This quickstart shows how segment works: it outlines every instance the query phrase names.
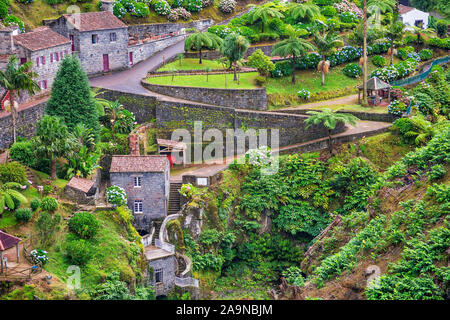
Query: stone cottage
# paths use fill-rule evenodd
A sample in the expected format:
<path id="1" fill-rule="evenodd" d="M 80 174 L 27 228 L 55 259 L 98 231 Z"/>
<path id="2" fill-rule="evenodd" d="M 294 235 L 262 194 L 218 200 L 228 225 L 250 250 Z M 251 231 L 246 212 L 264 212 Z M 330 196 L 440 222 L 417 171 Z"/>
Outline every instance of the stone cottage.
<path id="1" fill-rule="evenodd" d="M 128 207 L 132 210 L 134 217 L 134 222 L 136 229 L 144 233 L 148 233 L 153 221 L 161 221 L 167 216 L 170 187 L 170 171 L 169 162 L 166 156 L 161 156 L 149 155 L 145 156 L 135 155 L 117 155 L 112 157 L 110 172 L 110 177 L 111 185 L 115 185 L 122 188 L 126 191 L 128 198 Z"/>
<path id="2" fill-rule="evenodd" d="M 0 54 L 2 58 L 1 68 L 5 69 L 10 55 L 15 54 L 20 61 L 20 65 L 31 60 L 33 63 L 32 70 L 38 74 L 37 81 L 41 88 L 42 92 L 50 90 L 60 64 L 64 56 L 70 53 L 70 41 L 66 38 L 46 27 L 37 28 L 29 32 L 20 34 L 17 27 L 7 27 L 0 30 Z M 5 92 L 1 92 L 1 95 L 4 96 Z"/>
<path id="3" fill-rule="evenodd" d="M 98 74 L 115 70 L 125 69 L 129 67 L 128 48 L 128 27 L 110 11 L 102 11 L 100 12 L 92 12 L 77 14 L 66 14 L 55 20 L 48 22 L 49 27 L 56 32 L 70 40 L 71 44 L 71 51 L 77 54 L 85 71 L 90 75 Z"/>
<path id="4" fill-rule="evenodd" d="M 147 249 L 146 247 L 145 254 L 149 269 L 147 281 L 147 285 L 154 287 L 155 295 L 157 296 L 166 295 L 174 289 L 176 276 L 177 262 L 176 258 L 175 253 L 161 248 L 152 247 Z"/>

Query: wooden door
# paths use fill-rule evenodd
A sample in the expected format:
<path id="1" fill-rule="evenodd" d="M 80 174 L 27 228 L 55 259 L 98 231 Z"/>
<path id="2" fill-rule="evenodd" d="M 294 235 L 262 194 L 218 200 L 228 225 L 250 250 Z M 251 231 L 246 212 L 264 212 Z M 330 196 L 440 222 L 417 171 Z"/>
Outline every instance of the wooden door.
<path id="1" fill-rule="evenodd" d="M 103 70 L 105 71 L 109 71 L 109 58 L 108 54 L 103 54 Z"/>

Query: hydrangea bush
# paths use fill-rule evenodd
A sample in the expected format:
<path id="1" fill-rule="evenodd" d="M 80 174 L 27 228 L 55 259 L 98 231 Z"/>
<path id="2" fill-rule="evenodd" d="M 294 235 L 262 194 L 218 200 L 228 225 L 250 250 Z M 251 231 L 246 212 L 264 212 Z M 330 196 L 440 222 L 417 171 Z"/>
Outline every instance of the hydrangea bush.
<path id="1" fill-rule="evenodd" d="M 355 63 L 348 63 L 343 69 L 343 73 L 347 76 L 352 78 L 356 78 L 362 75 L 362 70 L 361 66 Z"/>
<path id="2" fill-rule="evenodd" d="M 182 185 L 179 192 L 182 196 L 186 197 L 190 197 L 194 191 L 195 187 L 190 183 L 187 183 Z"/>
<path id="3" fill-rule="evenodd" d="M 185 5 L 185 9 L 190 12 L 198 12 L 202 10 L 203 6 L 202 0 L 186 0 Z"/>
<path id="4" fill-rule="evenodd" d="M 233 12 L 235 8 L 236 4 L 236 1 L 234 0 L 220 0 L 219 6 L 219 10 L 224 13 L 228 14 Z"/>
<path id="5" fill-rule="evenodd" d="M 255 166 L 262 167 L 270 164 L 272 159 L 272 153 L 270 148 L 266 146 L 261 146 L 258 148 L 249 150 L 246 154 L 246 159 L 248 163 Z"/>
<path id="6" fill-rule="evenodd" d="M 30 257 L 32 261 L 36 264 L 43 264 L 47 263 L 49 259 L 47 251 L 40 249 L 35 249 L 30 252 Z"/>
<path id="7" fill-rule="evenodd" d="M 106 197 L 108 202 L 115 205 L 119 206 L 126 205 L 127 203 L 127 197 L 126 193 L 124 189 L 118 186 L 114 185 L 106 189 Z"/>
<path id="8" fill-rule="evenodd" d="M 308 100 L 310 97 L 310 92 L 306 89 L 305 88 L 301 89 L 301 90 L 297 92 L 298 97 L 303 98 L 301 99 Z"/>
<path id="9" fill-rule="evenodd" d="M 182 7 L 177 7 L 179 8 L 172 9 L 169 15 L 168 14 L 168 19 L 171 21 L 176 21 L 180 19 L 187 20 L 190 18 L 191 18 L 191 13 L 184 8 Z"/>
<path id="10" fill-rule="evenodd" d="M 166 16 L 170 14 L 171 12 L 171 8 L 168 2 L 164 0 L 158 0 L 153 3 L 153 7 L 156 13 L 160 15 Z"/>
<path id="11" fill-rule="evenodd" d="M 402 116 L 405 111 L 406 111 L 407 107 L 404 103 L 399 100 L 393 100 L 388 106 L 388 113 L 398 116 Z"/>

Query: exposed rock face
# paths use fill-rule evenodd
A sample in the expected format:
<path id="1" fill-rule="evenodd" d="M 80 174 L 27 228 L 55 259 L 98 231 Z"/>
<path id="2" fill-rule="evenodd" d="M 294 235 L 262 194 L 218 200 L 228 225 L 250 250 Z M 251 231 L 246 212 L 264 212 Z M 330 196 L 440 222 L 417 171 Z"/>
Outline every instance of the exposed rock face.
<path id="1" fill-rule="evenodd" d="M 203 223 L 202 218 L 203 213 L 204 209 L 200 208 L 187 207 L 187 205 L 184 205 L 182 209 L 183 214 L 182 223 L 182 228 L 187 229 L 188 229 L 191 236 L 197 241 L 201 232 L 201 228 Z"/>

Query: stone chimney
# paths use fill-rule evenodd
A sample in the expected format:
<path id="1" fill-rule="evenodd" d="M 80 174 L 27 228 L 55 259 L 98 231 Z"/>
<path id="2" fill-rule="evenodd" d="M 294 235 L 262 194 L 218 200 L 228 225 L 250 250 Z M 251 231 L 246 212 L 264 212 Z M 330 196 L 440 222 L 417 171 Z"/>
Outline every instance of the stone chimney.
<path id="1" fill-rule="evenodd" d="M 135 134 L 130 134 L 129 137 L 129 149 L 130 155 L 137 156 L 141 155 L 140 154 L 139 141 L 139 136 Z"/>
<path id="2" fill-rule="evenodd" d="M 0 30 L 0 54 L 12 54 L 15 50 L 16 49 L 14 43 L 13 36 L 19 34 L 19 28 L 16 26 L 9 26 L 1 29 Z"/>
<path id="3" fill-rule="evenodd" d="M 101 0 L 101 5 L 100 10 L 103 11 L 108 11 L 113 12 L 114 4 L 115 1 L 113 0 Z"/>

